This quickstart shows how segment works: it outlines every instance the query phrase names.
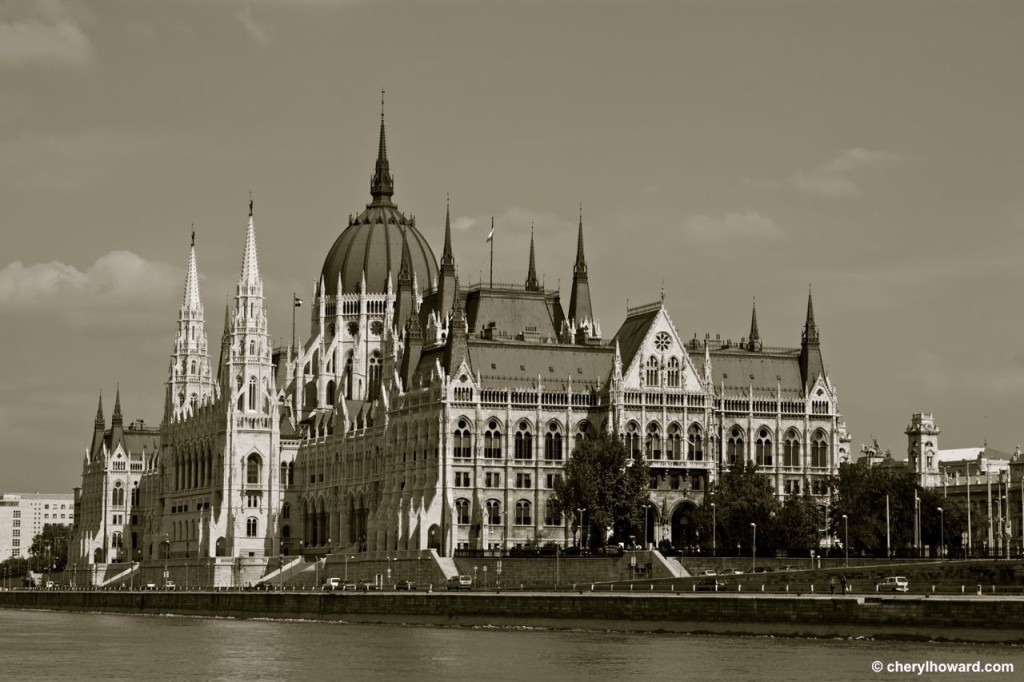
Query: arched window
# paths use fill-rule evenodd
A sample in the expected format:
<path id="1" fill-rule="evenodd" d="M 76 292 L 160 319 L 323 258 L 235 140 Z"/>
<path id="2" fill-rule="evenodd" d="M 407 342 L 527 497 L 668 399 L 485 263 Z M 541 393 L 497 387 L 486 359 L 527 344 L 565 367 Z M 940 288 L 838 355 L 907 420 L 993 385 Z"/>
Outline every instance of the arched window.
<path id="1" fill-rule="evenodd" d="M 789 467 L 800 467 L 800 452 L 801 448 L 800 443 L 799 436 L 795 430 L 790 430 L 785 435 L 782 466 Z"/>
<path id="2" fill-rule="evenodd" d="M 468 525 L 470 522 L 470 504 L 469 500 L 462 498 L 456 500 L 455 504 L 456 510 L 456 523 L 460 525 Z"/>
<path id="3" fill-rule="evenodd" d="M 291 504 L 286 502 L 282 507 L 281 517 L 286 520 L 290 518 Z"/>
<path id="4" fill-rule="evenodd" d="M 294 475 L 295 467 L 294 462 L 288 462 L 288 474 L 287 485 L 290 486 L 294 485 Z"/>
<path id="5" fill-rule="evenodd" d="M 254 340 L 250 340 L 249 345 L 249 355 L 253 357 L 256 353 L 256 345 Z"/>
<path id="6" fill-rule="evenodd" d="M 335 382 L 332 380 L 327 383 L 326 390 L 326 394 L 327 404 L 332 407 L 335 403 L 336 394 L 335 396 Z"/>
<path id="7" fill-rule="evenodd" d="M 288 464 L 285 462 L 281 462 L 280 467 L 280 482 L 282 486 L 287 486 L 287 480 Z"/>
<path id="8" fill-rule="evenodd" d="M 576 438 L 577 442 L 586 440 L 591 437 L 591 426 L 588 420 L 583 420 L 577 425 L 576 434 Z"/>
<path id="9" fill-rule="evenodd" d="M 728 465 L 735 464 L 744 460 L 744 435 L 742 430 L 738 427 L 733 427 L 730 432 L 727 444 L 726 456 Z"/>
<path id="10" fill-rule="evenodd" d="M 560 426 L 557 422 L 553 421 L 549 424 L 548 432 L 545 436 L 545 459 L 548 460 L 558 461 L 562 459 L 562 436 Z"/>
<path id="11" fill-rule="evenodd" d="M 281 532 L 281 536 L 283 540 L 287 540 L 291 538 L 290 530 L 290 526 L 286 524 L 282 527 Z"/>
<path id="12" fill-rule="evenodd" d="M 249 517 L 246 522 L 246 537 L 253 538 L 257 537 L 258 533 L 258 519 L 254 517 Z"/>
<path id="13" fill-rule="evenodd" d="M 769 467 L 773 466 L 773 450 L 770 430 L 763 428 L 759 431 L 755 446 L 756 448 L 756 464 L 760 467 Z"/>
<path id="14" fill-rule="evenodd" d="M 676 388 L 680 386 L 680 362 L 678 357 L 671 357 L 668 362 L 668 367 L 666 381 L 667 387 Z"/>
<path id="15" fill-rule="evenodd" d="M 468 422 L 464 419 L 460 419 L 453 435 L 453 454 L 455 458 L 467 458 L 471 457 L 472 450 L 471 437 L 468 428 Z"/>
<path id="16" fill-rule="evenodd" d="M 139 506 L 139 500 L 140 500 L 138 483 L 136 482 L 133 486 L 131 493 L 131 506 L 135 507 Z"/>
<path id="17" fill-rule="evenodd" d="M 345 389 L 345 394 L 347 399 L 353 399 L 353 394 L 352 388 L 353 386 L 353 360 L 352 353 L 348 353 L 345 365 L 344 375 Z"/>
<path id="18" fill-rule="evenodd" d="M 624 435 L 624 441 L 630 455 L 634 457 L 639 457 L 641 453 L 640 444 L 639 428 L 635 422 L 629 422 L 626 427 L 626 432 Z"/>
<path id="19" fill-rule="evenodd" d="M 486 522 L 490 525 L 502 525 L 501 512 L 501 503 L 496 499 L 488 499 L 485 504 Z"/>
<path id="20" fill-rule="evenodd" d="M 190 409 L 192 414 L 196 413 L 198 406 L 198 395 L 193 393 L 190 398 Z"/>
<path id="21" fill-rule="evenodd" d="M 112 533 L 111 545 L 113 549 L 121 549 L 123 546 L 123 535 L 120 531 Z"/>
<path id="22" fill-rule="evenodd" d="M 485 433 L 484 454 L 484 458 L 499 459 L 502 457 L 502 435 L 500 429 L 500 425 L 495 419 L 491 419 L 488 423 L 488 427 Z"/>
<path id="23" fill-rule="evenodd" d="M 648 386 L 659 386 L 659 366 L 658 357 L 651 355 L 646 364 L 646 374 L 645 381 Z"/>
<path id="24" fill-rule="evenodd" d="M 120 507 L 124 506 L 125 500 L 125 491 L 121 482 L 117 482 L 112 493 L 112 506 L 116 507 Z"/>
<path id="25" fill-rule="evenodd" d="M 532 460 L 532 434 L 528 423 L 524 421 L 519 424 L 517 432 L 515 436 L 515 459 L 520 460 Z"/>
<path id="26" fill-rule="evenodd" d="M 196 373 L 196 363 L 193 359 L 190 364 L 190 374 L 195 375 Z"/>
<path id="27" fill-rule="evenodd" d="M 545 507 L 545 525 L 550 526 L 558 526 L 562 525 L 562 514 L 553 498 L 549 498 L 546 502 Z"/>
<path id="28" fill-rule="evenodd" d="M 653 459 L 660 460 L 662 456 L 662 443 L 660 427 L 657 423 L 651 422 L 647 428 L 647 448 L 648 456 Z"/>
<path id="29" fill-rule="evenodd" d="M 515 513 L 515 525 L 532 525 L 531 504 L 528 500 L 520 500 L 516 502 Z"/>
<path id="30" fill-rule="evenodd" d="M 248 390 L 248 409 L 252 411 L 256 410 L 257 402 L 257 382 L 255 377 L 251 377 L 249 381 Z"/>
<path id="31" fill-rule="evenodd" d="M 828 467 L 828 445 L 826 437 L 822 431 L 817 431 L 814 436 L 811 445 L 811 467 Z"/>
<path id="32" fill-rule="evenodd" d="M 694 461 L 702 461 L 704 457 L 702 430 L 700 426 L 695 423 L 690 426 L 687 431 L 687 458 Z"/>
<path id="33" fill-rule="evenodd" d="M 380 352 L 375 350 L 371 354 L 368 361 L 368 376 L 370 399 L 374 399 L 378 397 L 379 393 L 381 376 L 382 364 Z"/>
<path id="34" fill-rule="evenodd" d="M 678 424 L 674 423 L 669 426 L 667 437 L 668 437 L 668 456 L 670 460 L 682 460 L 682 431 Z"/>
<path id="35" fill-rule="evenodd" d="M 259 485 L 261 478 L 261 462 L 259 456 L 255 454 L 248 455 L 246 462 L 246 483 L 252 485 Z"/>

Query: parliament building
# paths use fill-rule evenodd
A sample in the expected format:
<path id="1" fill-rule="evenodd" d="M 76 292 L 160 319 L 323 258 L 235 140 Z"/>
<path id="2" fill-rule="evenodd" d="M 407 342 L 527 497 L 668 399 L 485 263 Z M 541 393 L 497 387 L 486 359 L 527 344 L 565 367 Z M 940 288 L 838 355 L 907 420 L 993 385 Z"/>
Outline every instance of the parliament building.
<path id="1" fill-rule="evenodd" d="M 309 305 L 309 335 L 294 347 L 272 347 L 266 295 L 260 272 L 252 202 L 242 238 L 242 265 L 226 315 L 218 356 L 210 356 L 193 238 L 168 369 L 162 425 L 157 430 L 138 423 L 124 427 L 119 398 L 109 430 L 99 409 L 76 503 L 75 561 L 83 565 L 176 558 L 240 558 L 432 549 L 445 558 L 462 549 L 504 549 L 572 544 L 575 520 L 559 513 L 552 501 L 555 484 L 578 442 L 602 432 L 616 434 L 650 465 L 647 541 L 685 548 L 700 544 L 691 518 L 711 482 L 734 460 L 750 459 L 771 479 L 778 495 L 826 494 L 827 480 L 848 457 L 850 443 L 825 366 L 810 292 L 798 345 L 780 348 L 763 343 L 753 309 L 748 334 L 738 342 L 680 334 L 660 294 L 649 304 L 630 308 L 615 334 L 604 336 L 592 304 L 583 219 L 579 220 L 576 252 L 565 254 L 565 267 L 572 272 L 568 303 L 536 277 L 533 236 L 523 248 L 524 275 L 521 284 L 460 283 L 453 249 L 450 210 L 424 231 L 395 203 L 382 114 L 370 204 L 349 220 L 328 250 Z M 427 236 L 441 240 L 438 259 Z"/>

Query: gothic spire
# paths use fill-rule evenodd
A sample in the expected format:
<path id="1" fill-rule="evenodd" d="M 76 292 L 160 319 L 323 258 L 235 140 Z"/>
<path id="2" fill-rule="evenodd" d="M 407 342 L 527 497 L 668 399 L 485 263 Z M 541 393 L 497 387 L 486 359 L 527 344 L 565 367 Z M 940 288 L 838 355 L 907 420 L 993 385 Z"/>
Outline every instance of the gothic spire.
<path id="1" fill-rule="evenodd" d="M 531 224 L 531 236 L 529 256 L 529 262 L 528 273 L 525 284 L 526 291 L 539 291 L 541 288 L 536 274 L 535 259 L 535 252 L 533 226 Z"/>
<path id="2" fill-rule="evenodd" d="M 101 430 L 104 428 L 105 424 L 103 413 L 102 402 L 102 394 L 101 391 L 99 395 L 97 411 L 95 421 L 95 425 L 97 429 Z"/>
<path id="3" fill-rule="evenodd" d="M 761 344 L 757 322 L 756 303 L 756 297 L 753 302 L 750 332 L 748 340 L 748 350 L 755 351 L 760 350 Z"/>
<path id="4" fill-rule="evenodd" d="M 184 288 L 183 303 L 183 308 L 190 310 L 197 310 L 201 308 L 201 303 L 199 294 L 195 244 L 195 232 L 193 227 L 189 261 Z"/>
<path id="5" fill-rule="evenodd" d="M 799 359 L 801 374 L 805 389 L 809 391 L 816 380 L 819 376 L 824 376 L 825 370 L 820 345 L 820 340 L 817 327 L 814 318 L 812 297 L 809 286 L 808 296 L 807 315 L 802 335 L 801 350 Z"/>
<path id="6" fill-rule="evenodd" d="M 390 172 L 386 149 L 386 139 L 384 115 L 384 90 L 381 90 L 381 117 L 378 154 L 374 173 L 371 183 L 371 194 L 373 198 L 373 203 L 379 205 L 390 205 L 394 190 L 393 183 L 393 178 Z"/>
<path id="7" fill-rule="evenodd" d="M 401 254 L 400 269 L 398 275 L 398 283 L 400 288 L 403 283 L 407 283 L 411 286 L 413 271 L 411 261 L 411 256 L 407 239 L 407 228 L 402 228 L 402 235 Z"/>
<path id="8" fill-rule="evenodd" d="M 805 326 L 803 332 L 803 341 L 810 343 L 819 343 L 818 329 L 815 322 L 811 287 L 809 285 Z"/>
<path id="9" fill-rule="evenodd" d="M 455 265 L 452 247 L 450 219 L 450 197 L 446 194 L 446 213 L 445 228 L 444 245 L 440 265 L 442 273 L 450 272 L 454 273 Z"/>
<path id="10" fill-rule="evenodd" d="M 115 425 L 121 425 L 123 422 L 123 420 L 120 403 L 119 386 L 118 384 L 116 395 L 114 408 L 112 418 L 112 423 Z M 101 414 L 97 416 L 101 418 Z"/>
<path id="11" fill-rule="evenodd" d="M 246 239 L 243 256 L 242 269 L 239 284 L 246 286 L 258 286 L 260 282 L 254 227 L 253 212 L 253 202 L 250 195 L 249 208 L 249 216 Z"/>
<path id="12" fill-rule="evenodd" d="M 574 279 L 586 278 L 587 274 L 587 267 L 584 252 L 584 243 L 582 219 L 582 203 L 580 209 L 578 231 L 578 239 L 576 259 L 574 266 Z"/>

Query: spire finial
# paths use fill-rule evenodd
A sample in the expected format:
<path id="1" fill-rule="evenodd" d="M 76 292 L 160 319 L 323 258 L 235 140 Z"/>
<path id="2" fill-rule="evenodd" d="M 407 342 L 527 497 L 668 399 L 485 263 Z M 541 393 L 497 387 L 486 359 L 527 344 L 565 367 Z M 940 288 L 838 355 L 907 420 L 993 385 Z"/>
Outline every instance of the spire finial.
<path id="1" fill-rule="evenodd" d="M 383 123 L 384 117 L 384 107 L 385 93 L 385 89 L 381 88 L 381 119 Z"/>
<path id="2" fill-rule="evenodd" d="M 102 392 L 100 391 L 98 400 L 98 404 L 96 416 L 95 421 L 96 426 L 101 428 L 104 424 L 104 419 L 102 405 Z"/>
<path id="3" fill-rule="evenodd" d="M 192 223 L 191 236 L 191 247 L 193 247 L 194 249 L 195 243 L 195 231 L 194 222 Z"/>
<path id="4" fill-rule="evenodd" d="M 539 291 L 541 288 L 536 274 L 535 259 L 534 230 L 534 225 L 531 221 L 531 233 L 528 273 L 525 284 L 526 291 Z"/>
<path id="5" fill-rule="evenodd" d="M 393 184 L 393 178 L 389 170 L 389 163 L 387 158 L 384 113 L 384 89 L 381 89 L 381 119 L 378 155 L 373 176 L 371 182 L 371 194 L 374 200 L 373 204 L 382 205 L 391 205 L 391 197 L 394 191 Z"/>
<path id="6" fill-rule="evenodd" d="M 748 349 L 752 351 L 760 350 L 761 344 L 758 327 L 756 308 L 756 297 L 753 297 L 753 302 L 751 324 L 748 342 Z"/>
<path id="7" fill-rule="evenodd" d="M 450 211 L 450 195 L 446 193 L 446 210 L 445 227 L 444 246 L 440 264 L 442 272 L 454 272 L 455 266 L 451 240 Z"/>
<path id="8" fill-rule="evenodd" d="M 808 286 L 808 297 L 806 318 L 805 325 L 803 332 L 804 341 L 813 342 L 818 342 L 818 332 L 814 315 L 812 293 L 812 288 L 810 284 Z"/>
<path id="9" fill-rule="evenodd" d="M 253 199 L 252 192 L 250 189 L 249 194 L 249 216 L 252 217 L 253 215 L 253 203 L 254 205 Z"/>

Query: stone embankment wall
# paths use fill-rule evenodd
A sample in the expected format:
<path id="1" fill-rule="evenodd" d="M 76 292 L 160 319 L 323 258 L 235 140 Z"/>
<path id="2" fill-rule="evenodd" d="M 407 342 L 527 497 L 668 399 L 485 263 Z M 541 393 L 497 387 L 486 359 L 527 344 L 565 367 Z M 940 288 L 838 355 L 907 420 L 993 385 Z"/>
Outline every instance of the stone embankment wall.
<path id="1" fill-rule="evenodd" d="M 1024 642 L 1024 600 L 983 598 L 878 598 L 874 597 L 816 598 L 656 594 L 643 596 L 620 593 L 529 594 L 516 592 L 426 593 L 212 592 L 72 592 L 35 590 L 0 592 L 0 607 L 76 611 L 233 617 L 272 617 L 381 623 L 386 622 L 473 625 L 529 625 L 539 627 L 584 627 L 780 635 L 906 637 L 976 641 Z"/>

